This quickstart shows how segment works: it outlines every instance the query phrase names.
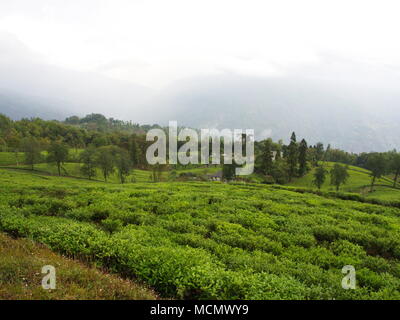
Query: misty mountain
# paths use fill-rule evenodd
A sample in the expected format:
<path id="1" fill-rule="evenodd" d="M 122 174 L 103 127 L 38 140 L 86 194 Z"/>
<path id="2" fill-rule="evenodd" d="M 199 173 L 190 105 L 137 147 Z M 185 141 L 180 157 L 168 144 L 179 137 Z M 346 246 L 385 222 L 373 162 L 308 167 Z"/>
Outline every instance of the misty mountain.
<path id="1" fill-rule="evenodd" d="M 192 127 L 207 128 L 254 129 L 257 138 L 271 137 L 275 140 L 283 139 L 286 143 L 294 130 L 299 138 L 304 137 L 310 143 L 314 144 L 319 141 L 353 152 L 372 151 L 382 151 L 400 147 L 400 128 L 398 124 L 400 119 L 397 109 L 400 104 L 400 94 L 395 92 L 386 92 L 377 88 L 351 87 L 341 85 L 337 83 L 329 84 L 319 79 L 296 77 L 253 78 L 228 75 L 193 79 L 175 85 L 176 90 L 170 89 L 153 103 L 162 105 L 164 110 L 169 110 L 162 114 L 164 121 L 173 120 Z"/>
<path id="2" fill-rule="evenodd" d="M 41 114 L 45 118 L 60 118 L 60 116 L 76 114 L 82 116 L 89 113 L 104 113 L 111 117 L 126 119 L 128 115 L 136 119 L 147 112 L 143 107 L 149 96 L 150 90 L 143 86 L 110 78 L 93 72 L 78 71 L 61 67 L 48 63 L 27 48 L 17 38 L 0 32 L 0 112 L 5 113 L 12 112 L 8 115 L 15 117 L 29 117 Z"/>
<path id="3" fill-rule="evenodd" d="M 24 95 L 4 90 L 0 90 L 0 112 L 15 120 L 18 120 L 24 118 L 38 117 L 47 120 L 64 120 L 69 114 L 63 110 L 68 110 L 67 105 L 65 108 L 61 108 L 62 104 L 60 101 L 46 101 L 46 99 L 32 96 Z"/>
<path id="4" fill-rule="evenodd" d="M 89 113 L 103 113 L 116 118 L 125 118 L 129 115 L 135 119 L 139 117 L 139 110 L 143 110 L 143 105 L 147 98 L 148 89 L 138 85 L 122 82 L 95 74 L 70 71 L 51 66 L 38 64 L 30 64 L 24 67 L 13 65 L 4 66 L 0 64 L 0 74 L 7 74 L 7 77 L 0 77 L 0 96 L 2 100 L 0 112 L 4 112 L 2 108 L 12 108 L 14 114 L 30 117 L 38 114 L 39 106 L 43 107 L 44 118 L 50 118 L 47 114 L 50 110 L 57 118 L 61 116 L 75 114 L 82 116 Z M 20 113 L 15 114 L 17 105 Z"/>
<path id="5" fill-rule="evenodd" d="M 295 131 L 299 139 L 304 137 L 311 144 L 321 141 L 332 146 L 353 152 L 384 151 L 400 147 L 400 116 L 397 110 L 400 100 L 399 94 L 371 89 L 365 90 L 361 87 L 329 86 L 314 79 L 294 78 L 258 78 L 231 76 L 220 76 L 216 77 L 195 78 L 175 84 L 151 99 L 144 100 L 142 94 L 136 99 L 135 92 L 128 89 L 114 90 L 119 86 L 96 86 L 92 83 L 92 88 L 80 88 L 81 93 L 75 95 L 69 87 L 73 81 L 63 83 L 67 89 L 62 95 L 54 94 L 57 90 L 46 84 L 37 87 L 36 92 L 41 92 L 41 97 L 4 90 L 0 90 L 0 113 L 4 113 L 14 119 L 37 116 L 46 119 L 63 119 L 74 114 L 81 115 L 93 112 L 137 122 L 167 124 L 169 120 L 177 120 L 179 125 L 200 128 L 254 129 L 257 139 L 271 137 L 275 140 L 283 139 L 287 143 L 292 131 Z M 45 88 L 53 88 L 52 94 L 46 95 Z M 59 83 L 59 91 L 64 87 Z M 141 107 L 136 101 L 141 101 Z M 129 105 L 136 106 L 129 109 Z"/>
<path id="6" fill-rule="evenodd" d="M 400 105 L 399 70 L 388 66 L 365 64 L 327 55 L 321 58 L 324 63 L 288 71 L 269 77 L 242 76 L 229 72 L 216 75 L 184 79 L 157 90 L 133 83 L 114 79 L 95 72 L 86 72 L 63 68 L 47 62 L 24 46 L 18 39 L 8 34 L 0 33 L 0 112 L 15 119 L 38 116 L 45 119 L 61 119 L 73 115 L 83 116 L 90 113 L 101 113 L 109 117 L 141 123 L 166 125 L 169 120 L 177 120 L 181 126 L 204 128 L 254 129 L 257 138 L 271 137 L 275 140 L 283 139 L 287 142 L 293 130 L 299 138 L 304 137 L 311 144 L 321 141 L 332 146 L 355 152 L 368 151 L 384 151 L 395 148 L 400 149 L 400 114 L 398 110 Z"/>

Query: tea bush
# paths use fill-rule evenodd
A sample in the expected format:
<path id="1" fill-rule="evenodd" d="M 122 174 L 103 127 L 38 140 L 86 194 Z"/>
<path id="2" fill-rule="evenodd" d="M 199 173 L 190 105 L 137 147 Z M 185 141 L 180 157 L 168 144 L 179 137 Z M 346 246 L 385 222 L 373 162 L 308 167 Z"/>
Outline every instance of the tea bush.
<path id="1" fill-rule="evenodd" d="M 165 297 L 194 299 L 398 299 L 400 284 L 400 209 L 395 206 L 368 203 L 347 194 L 334 196 L 322 192 L 315 194 L 272 185 L 232 184 L 201 182 L 136 183 L 123 186 L 48 176 L 46 180 L 37 175 L 0 170 L 0 229 L 12 235 L 31 238 L 46 245 L 53 250 L 69 256 L 91 261 L 114 272 L 144 281 Z M 354 265 L 358 282 L 356 290 L 344 290 L 341 286 L 343 275 L 341 271 L 344 265 Z"/>

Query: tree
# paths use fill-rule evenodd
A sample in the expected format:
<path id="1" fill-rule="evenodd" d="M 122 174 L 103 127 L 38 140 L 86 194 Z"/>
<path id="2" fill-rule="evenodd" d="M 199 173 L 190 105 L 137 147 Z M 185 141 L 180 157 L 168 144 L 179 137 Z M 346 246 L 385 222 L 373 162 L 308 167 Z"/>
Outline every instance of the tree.
<path id="1" fill-rule="evenodd" d="M 130 173 L 132 168 L 132 164 L 128 153 L 126 150 L 119 148 L 117 152 L 116 153 L 115 159 L 115 163 L 118 173 L 118 174 L 121 184 L 125 183 L 126 178 Z"/>
<path id="2" fill-rule="evenodd" d="M 273 164 L 273 169 L 272 167 L 271 175 L 276 183 L 280 184 L 284 184 L 288 182 L 289 180 L 288 171 L 288 166 L 285 160 L 281 159 L 276 159 Z"/>
<path id="3" fill-rule="evenodd" d="M 324 183 L 326 178 L 326 169 L 322 166 L 320 166 L 316 168 L 314 174 L 313 184 L 317 186 L 318 189 L 322 189 L 321 188 Z"/>
<path id="4" fill-rule="evenodd" d="M 6 152 L 7 150 L 7 145 L 6 141 L 2 138 L 0 136 L 0 145 L 1 151 Z"/>
<path id="5" fill-rule="evenodd" d="M 224 162 L 222 169 L 222 178 L 227 181 L 230 181 L 234 179 L 236 175 L 235 171 L 236 167 L 234 164 L 225 164 Z"/>
<path id="6" fill-rule="evenodd" d="M 5 139 L 7 146 L 13 150 L 18 150 L 20 147 L 21 141 L 21 137 L 19 133 L 16 129 L 12 128 L 13 129 L 10 129 L 5 137 Z"/>
<path id="7" fill-rule="evenodd" d="M 391 171 L 395 174 L 393 187 L 396 187 L 398 178 L 400 174 L 400 153 L 394 153 L 392 156 L 390 165 L 391 169 Z"/>
<path id="8" fill-rule="evenodd" d="M 101 147 L 97 150 L 96 157 L 96 165 L 101 169 L 105 182 L 107 182 L 107 177 L 108 179 L 109 175 L 113 173 L 115 169 L 115 157 L 113 153 L 113 147 L 105 146 L 106 147 Z"/>
<path id="9" fill-rule="evenodd" d="M 76 125 L 79 124 L 80 118 L 77 116 L 69 116 L 71 117 L 67 117 L 64 122 L 68 124 Z"/>
<path id="10" fill-rule="evenodd" d="M 279 161 L 282 157 L 282 153 L 283 141 L 281 140 L 279 140 L 277 144 L 275 144 L 276 149 L 275 160 L 275 161 Z"/>
<path id="11" fill-rule="evenodd" d="M 40 144 L 36 138 L 32 137 L 27 137 L 22 140 L 22 149 L 24 153 L 26 163 L 31 166 L 31 170 L 34 170 L 34 164 L 38 163 L 41 159 L 41 148 Z"/>
<path id="12" fill-rule="evenodd" d="M 17 167 L 19 164 L 19 152 L 22 146 L 21 138 L 18 132 L 13 128 L 9 131 L 9 132 L 5 139 L 9 150 L 10 150 L 14 153 Z"/>
<path id="13" fill-rule="evenodd" d="M 296 140 L 296 136 L 295 132 L 293 132 L 291 137 L 291 141 L 288 147 L 287 153 L 287 159 L 289 167 L 289 179 L 291 182 L 291 179 L 295 176 L 297 172 L 298 156 L 298 146 Z"/>
<path id="14" fill-rule="evenodd" d="M 3 114 L 0 114 L 0 136 L 2 136 L 4 137 L 12 127 L 12 120 Z"/>
<path id="15" fill-rule="evenodd" d="M 331 180 L 331 184 L 335 186 L 336 186 L 336 191 L 339 191 L 339 189 L 341 185 L 346 183 L 349 177 L 348 168 L 345 166 L 336 163 L 330 172 Z"/>
<path id="16" fill-rule="evenodd" d="M 83 175 L 88 177 L 90 179 L 95 176 L 96 176 L 96 149 L 92 146 L 90 146 L 80 154 L 80 159 L 82 163 L 82 165 L 80 169 Z"/>
<path id="17" fill-rule="evenodd" d="M 314 146 L 309 146 L 307 153 L 308 153 L 308 157 L 313 167 L 317 167 L 318 165 L 317 159 L 317 155 L 316 150 Z"/>
<path id="18" fill-rule="evenodd" d="M 272 142 L 272 140 L 271 139 L 267 139 L 262 145 L 261 159 L 260 164 L 260 168 L 261 172 L 265 175 L 270 175 L 272 170 L 273 164 Z"/>
<path id="19" fill-rule="evenodd" d="M 91 143 L 97 147 L 105 146 L 109 144 L 108 138 L 106 134 L 102 133 L 95 132 L 92 136 Z"/>
<path id="20" fill-rule="evenodd" d="M 370 193 L 371 191 L 372 193 L 376 180 L 377 179 L 381 178 L 386 172 L 387 168 L 387 162 L 385 157 L 384 154 L 380 153 L 372 153 L 368 155 L 368 156 L 366 164 L 366 168 L 371 171 L 371 177 L 372 177 Z"/>
<path id="21" fill-rule="evenodd" d="M 129 154 L 133 165 L 136 166 L 139 164 L 140 158 L 140 149 L 137 142 L 136 135 L 132 135 L 129 140 Z"/>
<path id="22" fill-rule="evenodd" d="M 308 147 L 307 143 L 305 139 L 302 139 L 301 143 L 300 141 L 299 152 L 299 160 L 298 158 L 299 164 L 299 176 L 304 176 L 307 170 L 307 153 Z"/>
<path id="23" fill-rule="evenodd" d="M 318 142 L 315 147 L 316 153 L 316 160 L 317 162 L 323 160 L 324 158 L 324 147 L 323 143 L 319 142 Z"/>
<path id="24" fill-rule="evenodd" d="M 49 152 L 48 159 L 49 162 L 55 162 L 57 166 L 59 177 L 61 174 L 61 166 L 67 161 L 69 152 L 67 146 L 60 142 L 53 142 L 50 147 L 48 151 Z"/>

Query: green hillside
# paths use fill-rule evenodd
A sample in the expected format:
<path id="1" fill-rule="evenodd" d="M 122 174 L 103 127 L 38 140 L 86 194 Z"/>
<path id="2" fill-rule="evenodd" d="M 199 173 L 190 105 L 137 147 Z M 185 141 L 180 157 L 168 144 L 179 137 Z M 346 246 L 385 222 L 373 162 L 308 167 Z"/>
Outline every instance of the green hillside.
<path id="1" fill-rule="evenodd" d="M 387 177 L 384 177 L 376 180 L 376 185 L 373 192 L 370 192 L 371 178 L 370 173 L 368 170 L 358 167 L 352 166 L 348 166 L 349 178 L 346 184 L 341 187 L 339 191 L 358 193 L 366 197 L 381 198 L 387 200 L 400 200 L 400 189 L 396 189 L 392 188 L 393 184 L 393 180 Z M 289 186 L 311 188 L 316 188 L 313 183 L 315 168 L 313 168 L 303 177 L 294 179 L 291 183 L 288 184 Z M 324 191 L 334 191 L 337 189 L 330 184 L 330 180 L 329 171 L 335 163 L 333 162 L 325 162 L 322 164 L 328 171 L 327 178 L 321 189 Z"/>
<path id="2" fill-rule="evenodd" d="M 75 177 L 86 178 L 82 174 L 80 170 L 80 163 L 64 163 L 62 171 L 62 175 Z M 131 175 L 127 177 L 127 182 L 132 182 L 134 181 L 139 182 L 143 182 L 150 181 L 150 171 L 135 169 Z M 57 168 L 54 164 L 50 163 L 43 163 L 35 165 L 35 170 L 53 175 L 58 175 Z M 118 175 L 114 173 L 108 178 L 108 182 L 113 183 L 119 183 Z M 104 180 L 100 169 L 96 169 L 96 176 L 92 179 L 97 180 Z M 29 169 L 29 166 L 23 165 L 18 167 L 28 169 Z"/>
<path id="3" fill-rule="evenodd" d="M 0 230 L 15 236 L 31 238 L 64 255 L 94 262 L 101 267 L 145 282 L 164 297 L 196 299 L 400 299 L 400 208 L 324 197 L 308 193 L 303 194 L 260 184 L 195 182 L 138 183 L 122 185 L 43 175 L 36 173 L 0 169 Z M 341 286 L 343 275 L 341 271 L 346 264 L 356 268 L 357 290 L 344 290 Z"/>
<path id="4" fill-rule="evenodd" d="M 127 183 L 136 182 L 151 182 L 151 171 L 149 170 L 133 169 L 131 174 L 127 177 Z M 62 175 L 72 177 L 86 178 L 80 171 L 81 164 L 68 162 L 62 165 Z M 190 173 L 196 175 L 201 175 L 212 174 L 222 169 L 218 167 L 210 167 L 208 168 L 200 168 L 182 169 L 176 170 L 176 174 L 177 178 L 180 174 L 186 174 Z M 46 173 L 52 175 L 58 175 L 57 168 L 54 163 L 40 163 L 34 165 L 34 170 L 42 174 Z M 32 168 L 30 166 L 23 164 L 18 165 L 20 166 L 12 165 L 7 165 L 8 168 L 17 170 L 24 169 L 29 170 Z M 115 172 L 109 176 L 107 182 L 114 183 L 120 183 L 118 176 L 116 172 Z M 99 180 L 103 181 L 104 179 L 102 175 L 101 170 L 97 168 L 96 171 L 96 175 L 92 180 Z M 164 180 L 168 180 L 170 175 L 173 170 L 168 170 L 162 174 Z"/>
<path id="5" fill-rule="evenodd" d="M 24 153 L 20 152 L 15 153 L 13 152 L 0 152 L 0 166 L 15 165 L 16 165 L 23 162 L 24 158 Z"/>
<path id="6" fill-rule="evenodd" d="M 24 163 L 24 161 L 25 157 L 23 152 L 0 152 L 0 166 L 14 166 L 19 165 Z M 69 161 L 77 162 L 79 157 L 79 154 L 84 150 L 82 149 L 70 149 L 69 152 Z M 43 151 L 41 152 L 42 158 L 42 163 L 46 162 L 47 151 Z"/>

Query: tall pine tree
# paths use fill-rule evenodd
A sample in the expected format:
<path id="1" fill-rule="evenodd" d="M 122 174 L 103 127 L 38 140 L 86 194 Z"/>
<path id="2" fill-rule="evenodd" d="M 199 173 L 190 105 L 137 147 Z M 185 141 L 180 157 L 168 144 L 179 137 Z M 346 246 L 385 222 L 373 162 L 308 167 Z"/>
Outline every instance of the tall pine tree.
<path id="1" fill-rule="evenodd" d="M 270 175 L 272 171 L 273 166 L 273 162 L 272 143 L 272 139 L 268 139 L 264 141 L 261 156 L 261 172 L 265 175 Z"/>
<path id="2" fill-rule="evenodd" d="M 301 143 L 300 141 L 299 152 L 299 176 L 304 176 L 307 170 L 307 151 L 308 147 L 307 143 L 305 139 L 302 139 Z"/>
<path id="3" fill-rule="evenodd" d="M 129 153 L 131 161 L 133 166 L 138 166 L 140 161 L 140 153 L 141 151 L 138 145 L 136 135 L 134 134 L 130 137 L 129 142 Z"/>
<path id="4" fill-rule="evenodd" d="M 287 149 L 287 160 L 289 167 L 289 180 L 291 181 L 294 176 L 295 176 L 297 172 L 298 160 L 298 145 L 296 139 L 296 135 L 294 131 L 291 136 L 291 141 Z"/>

